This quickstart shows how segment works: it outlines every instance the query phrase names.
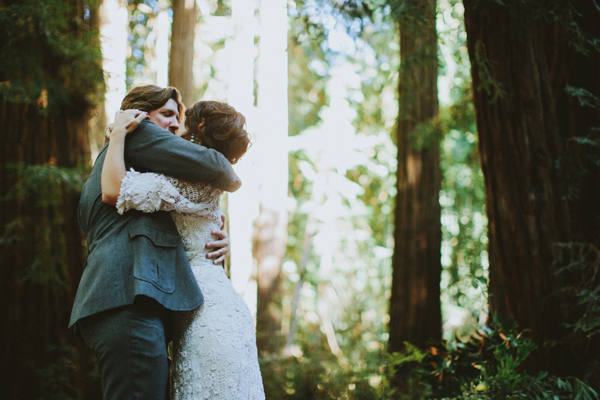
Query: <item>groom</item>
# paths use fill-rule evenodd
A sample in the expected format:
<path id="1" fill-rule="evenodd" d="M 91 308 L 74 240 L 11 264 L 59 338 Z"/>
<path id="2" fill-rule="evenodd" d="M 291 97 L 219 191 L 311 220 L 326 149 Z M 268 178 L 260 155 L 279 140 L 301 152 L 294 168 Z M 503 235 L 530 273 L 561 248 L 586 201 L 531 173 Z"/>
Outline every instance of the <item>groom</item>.
<path id="1" fill-rule="evenodd" d="M 150 399 L 163 400 L 168 398 L 168 372 L 167 345 L 170 339 L 171 312 L 192 310 L 201 305 L 203 297 L 192 273 L 177 230 L 169 214 L 165 212 L 144 213 L 137 211 L 129 211 L 121 216 L 111 204 L 115 200 L 104 198 L 101 189 L 101 176 L 107 145 L 98 156 L 91 174 L 82 191 L 78 213 L 79 223 L 87 236 L 88 255 L 73 307 L 69 327 L 74 326 L 77 334 L 96 353 L 101 371 L 104 400 L 129 399 Z M 142 172 L 149 171 L 158 172 L 191 182 L 206 182 L 225 191 L 235 191 L 241 186 L 241 182 L 224 156 L 216 151 L 193 144 L 175 135 L 183 109 L 179 92 L 175 88 L 144 85 L 132 89 L 123 100 L 121 109 L 136 109 L 147 112 L 149 120 L 143 121 L 135 131 L 127 135 L 125 149 L 126 167 Z M 217 235 L 220 239 L 210 247 L 222 247 L 209 255 L 219 261 L 226 256 L 229 245 L 225 231 Z"/>

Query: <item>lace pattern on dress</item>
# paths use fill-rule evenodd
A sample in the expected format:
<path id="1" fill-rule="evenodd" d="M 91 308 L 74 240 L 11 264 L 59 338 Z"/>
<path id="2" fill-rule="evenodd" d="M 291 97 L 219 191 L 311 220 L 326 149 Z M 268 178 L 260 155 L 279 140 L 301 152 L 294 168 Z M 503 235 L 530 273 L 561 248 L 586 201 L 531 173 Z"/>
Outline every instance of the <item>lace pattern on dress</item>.
<path id="1" fill-rule="evenodd" d="M 213 187 L 206 183 L 191 183 L 156 173 L 141 173 L 130 169 L 122 181 L 119 197 L 116 206 L 120 214 L 132 209 L 148 213 L 159 211 L 174 211 L 171 215 L 178 228 L 184 247 L 187 252 L 196 246 L 195 256 L 199 251 L 206 254 L 205 244 L 213 239 L 212 232 L 221 229 L 221 213 L 219 202 L 222 191 Z"/>
<path id="2" fill-rule="evenodd" d="M 177 313 L 174 326 L 173 399 L 180 400 L 217 399 L 228 400 L 261 400 L 265 398 L 258 360 L 253 321 L 247 306 L 231 284 L 222 267 L 213 264 L 208 260 L 199 258 L 192 262 L 192 269 L 197 279 L 205 299 L 204 303 L 196 311 Z"/>
<path id="3" fill-rule="evenodd" d="M 221 191 L 203 183 L 194 184 L 153 173 L 141 173 L 129 171 L 122 183 L 117 208 L 120 213 L 133 209 L 145 212 L 170 211 L 182 240 L 193 272 L 204 296 L 205 301 L 201 307 L 191 312 L 179 312 L 175 314 L 174 329 L 173 398 L 177 400 L 215 399 L 230 400 L 264 400 L 265 396 L 259 367 L 253 321 L 249 310 L 240 295 L 236 292 L 221 266 L 204 257 L 207 251 L 205 245 L 211 238 L 212 231 L 219 229 L 221 225 L 219 199 Z"/>
<path id="4" fill-rule="evenodd" d="M 206 183 L 190 183 L 160 174 L 154 173 L 141 173 L 131 169 L 123 179 L 119 196 L 116 207 L 118 212 L 122 214 L 126 211 L 133 209 L 148 213 L 159 211 L 175 211 L 182 214 L 190 214 L 209 219 L 220 219 L 219 196 L 222 192 Z"/>

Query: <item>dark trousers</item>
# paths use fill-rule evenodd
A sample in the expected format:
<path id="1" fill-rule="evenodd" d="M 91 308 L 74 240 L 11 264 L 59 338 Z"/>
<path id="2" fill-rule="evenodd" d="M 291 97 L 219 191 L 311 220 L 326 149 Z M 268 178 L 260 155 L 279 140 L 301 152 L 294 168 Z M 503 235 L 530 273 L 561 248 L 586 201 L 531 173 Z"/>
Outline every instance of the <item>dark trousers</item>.
<path id="1" fill-rule="evenodd" d="M 78 328 L 84 341 L 95 353 L 98 359 L 101 375 L 104 400 L 132 400 L 136 399 L 153 400 L 164 400 L 169 398 L 169 387 L 168 382 L 169 372 L 167 348 L 170 325 L 170 312 L 150 297 L 138 296 L 132 305 L 111 309 L 83 319 L 78 322 Z"/>

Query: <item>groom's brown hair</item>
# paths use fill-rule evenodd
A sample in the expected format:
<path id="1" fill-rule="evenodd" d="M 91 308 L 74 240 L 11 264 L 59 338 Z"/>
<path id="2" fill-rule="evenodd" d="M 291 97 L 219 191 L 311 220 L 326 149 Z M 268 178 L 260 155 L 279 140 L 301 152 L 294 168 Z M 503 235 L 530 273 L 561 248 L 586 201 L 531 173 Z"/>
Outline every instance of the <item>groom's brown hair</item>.
<path id="1" fill-rule="evenodd" d="M 179 121 L 180 123 L 184 112 L 184 105 L 181 98 L 180 92 L 175 87 L 169 87 L 163 88 L 159 86 L 150 84 L 143 84 L 135 87 L 128 92 L 121 104 L 121 110 L 133 109 L 137 109 L 141 111 L 150 112 L 161 107 L 171 99 L 172 99 L 178 104 L 179 112 Z"/>

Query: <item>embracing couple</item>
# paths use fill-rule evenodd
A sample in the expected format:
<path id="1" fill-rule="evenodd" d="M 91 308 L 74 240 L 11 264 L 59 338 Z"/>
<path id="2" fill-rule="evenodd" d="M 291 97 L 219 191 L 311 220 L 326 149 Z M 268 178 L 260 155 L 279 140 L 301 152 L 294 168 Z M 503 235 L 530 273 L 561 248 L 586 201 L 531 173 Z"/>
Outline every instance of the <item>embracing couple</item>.
<path id="1" fill-rule="evenodd" d="M 98 155 L 91 174 L 82 191 L 78 214 L 79 223 L 87 236 L 88 255 L 73 307 L 70 323 L 78 335 L 98 357 L 104 400 L 129 399 L 168 399 L 172 393 L 174 399 L 265 399 L 258 361 L 253 321 L 249 310 L 226 276 L 222 264 L 229 251 L 229 242 L 219 204 L 220 195 L 225 191 L 235 192 L 242 184 L 231 166 L 247 151 L 250 141 L 243 116 L 227 104 L 214 101 L 200 101 L 185 111 L 185 131 L 180 136 L 176 135 L 184 109 L 178 89 L 144 85 L 133 89 L 126 95 L 110 132 L 110 139 Z M 169 386 L 168 344 L 173 341 L 172 382 Z"/>

